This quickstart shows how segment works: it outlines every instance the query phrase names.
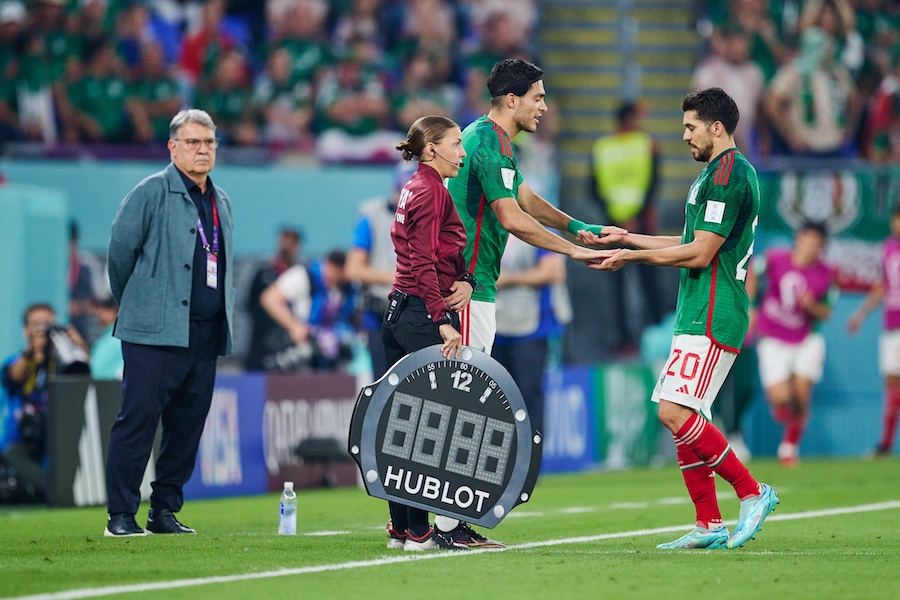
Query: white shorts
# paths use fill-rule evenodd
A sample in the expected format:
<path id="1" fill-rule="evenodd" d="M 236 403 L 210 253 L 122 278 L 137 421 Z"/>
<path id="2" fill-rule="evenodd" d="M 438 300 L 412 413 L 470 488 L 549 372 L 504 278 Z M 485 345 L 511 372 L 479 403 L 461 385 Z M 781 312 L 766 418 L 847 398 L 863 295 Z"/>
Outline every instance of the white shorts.
<path id="1" fill-rule="evenodd" d="M 464 310 L 460 312 L 461 332 L 463 344 L 481 350 L 487 354 L 491 353 L 496 331 L 496 315 L 494 303 L 481 301 L 470 301 Z"/>
<path id="2" fill-rule="evenodd" d="M 651 399 L 657 403 L 662 399 L 701 412 L 707 419 L 711 419 L 711 408 L 737 355 L 714 344 L 708 337 L 700 335 L 678 335 L 673 338 L 671 351 L 661 373 Z"/>
<path id="3" fill-rule="evenodd" d="M 768 388 L 774 385 L 787 381 L 794 375 L 816 383 L 820 381 L 822 377 L 825 357 L 825 344 L 824 337 L 819 333 L 810 333 L 802 342 L 793 344 L 769 337 L 762 337 L 757 345 L 760 379 L 764 388 Z"/>
<path id="4" fill-rule="evenodd" d="M 879 365 L 880 373 L 885 376 L 889 375 L 900 376 L 900 330 L 885 331 L 880 335 L 879 342 Z"/>

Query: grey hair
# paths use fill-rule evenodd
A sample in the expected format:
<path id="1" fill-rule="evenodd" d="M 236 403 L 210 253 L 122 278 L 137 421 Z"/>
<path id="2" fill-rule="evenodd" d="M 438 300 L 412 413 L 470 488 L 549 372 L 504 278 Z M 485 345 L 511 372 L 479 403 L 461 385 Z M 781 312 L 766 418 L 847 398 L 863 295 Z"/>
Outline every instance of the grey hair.
<path id="1" fill-rule="evenodd" d="M 192 108 L 180 111 L 175 115 L 170 123 L 169 130 L 170 139 L 175 139 L 181 127 L 188 123 L 195 123 L 206 127 L 210 129 L 214 132 L 216 130 L 216 126 L 208 113 L 204 110 Z"/>

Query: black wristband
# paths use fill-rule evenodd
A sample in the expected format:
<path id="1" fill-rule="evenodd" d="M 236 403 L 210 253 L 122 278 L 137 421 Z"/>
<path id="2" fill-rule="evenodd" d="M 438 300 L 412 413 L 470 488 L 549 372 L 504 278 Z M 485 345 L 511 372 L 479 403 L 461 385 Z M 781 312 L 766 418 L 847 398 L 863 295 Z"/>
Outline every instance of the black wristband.
<path id="1" fill-rule="evenodd" d="M 462 277 L 461 281 L 465 282 L 470 284 L 474 292 L 477 287 L 477 280 L 472 273 L 467 273 Z"/>
<path id="2" fill-rule="evenodd" d="M 450 313 L 445 313 L 443 318 L 436 322 L 437 325 L 440 326 L 445 324 L 452 325 L 452 319 Z"/>

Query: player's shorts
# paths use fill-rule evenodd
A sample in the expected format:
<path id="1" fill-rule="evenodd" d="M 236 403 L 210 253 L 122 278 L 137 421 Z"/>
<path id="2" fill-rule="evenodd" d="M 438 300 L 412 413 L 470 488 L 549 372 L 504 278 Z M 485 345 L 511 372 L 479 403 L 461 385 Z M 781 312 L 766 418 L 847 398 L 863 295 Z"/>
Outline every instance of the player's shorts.
<path id="1" fill-rule="evenodd" d="M 757 345 L 760 379 L 764 388 L 768 388 L 774 385 L 787 381 L 794 375 L 816 383 L 822 379 L 825 356 L 825 344 L 824 337 L 819 333 L 809 333 L 801 343 L 792 344 L 770 337 L 762 337 Z"/>
<path id="2" fill-rule="evenodd" d="M 496 332 L 496 315 L 494 303 L 481 301 L 470 301 L 464 310 L 460 312 L 461 332 L 463 344 L 483 351 L 489 355 L 491 352 Z"/>
<path id="3" fill-rule="evenodd" d="M 887 376 L 887 375 L 900 376 L 900 330 L 884 331 L 880 336 L 879 343 L 879 369 L 881 374 Z"/>
<path id="4" fill-rule="evenodd" d="M 699 335 L 676 335 L 673 340 L 670 354 L 662 370 L 651 399 L 657 403 L 662 399 L 701 412 L 707 419 L 711 419 L 711 408 L 738 354 L 726 350 L 714 344 L 708 337 Z"/>

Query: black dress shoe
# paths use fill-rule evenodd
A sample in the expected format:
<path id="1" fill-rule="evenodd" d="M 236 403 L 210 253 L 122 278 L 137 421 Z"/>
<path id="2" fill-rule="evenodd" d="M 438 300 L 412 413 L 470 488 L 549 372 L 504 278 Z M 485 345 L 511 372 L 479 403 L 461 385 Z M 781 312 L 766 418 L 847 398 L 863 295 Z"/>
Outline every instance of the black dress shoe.
<path id="1" fill-rule="evenodd" d="M 107 526 L 104 532 L 104 536 L 109 537 L 117 537 L 142 536 L 146 535 L 145 531 L 138 526 L 135 520 L 134 515 L 121 513 L 109 515 Z"/>
<path id="2" fill-rule="evenodd" d="M 148 516 L 148 520 L 146 528 L 148 533 L 159 534 L 196 534 L 195 530 L 184 525 L 177 520 L 172 512 L 167 509 L 151 509 Z"/>

